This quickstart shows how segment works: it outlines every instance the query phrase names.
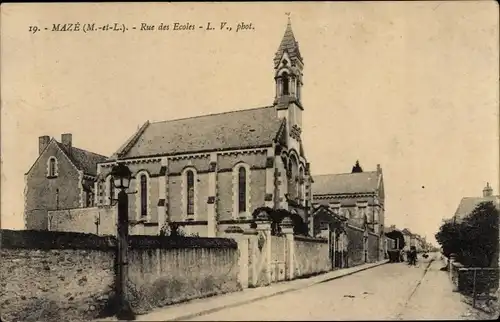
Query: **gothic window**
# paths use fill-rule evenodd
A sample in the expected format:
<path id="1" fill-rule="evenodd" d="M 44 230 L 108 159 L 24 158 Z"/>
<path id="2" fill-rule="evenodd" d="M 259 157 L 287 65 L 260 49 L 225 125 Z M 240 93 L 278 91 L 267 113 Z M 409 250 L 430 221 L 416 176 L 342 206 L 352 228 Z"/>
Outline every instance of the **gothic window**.
<path id="1" fill-rule="evenodd" d="M 238 211 L 239 213 L 246 212 L 246 193 L 247 195 L 246 186 L 246 170 L 244 167 L 240 167 L 238 171 Z"/>
<path id="2" fill-rule="evenodd" d="M 188 170 L 186 173 L 186 185 L 187 205 L 187 215 L 194 215 L 194 174 L 192 170 Z"/>
<path id="3" fill-rule="evenodd" d="M 301 87 L 300 80 L 297 79 L 296 87 L 297 89 L 297 99 L 300 100 L 301 98 Z"/>
<path id="4" fill-rule="evenodd" d="M 233 218 L 245 218 L 250 216 L 251 207 L 250 203 L 251 175 L 251 171 L 249 165 L 243 163 L 239 163 L 234 166 L 233 171 L 233 181 L 232 179 L 233 187 L 232 191 L 233 207 Z"/>
<path id="5" fill-rule="evenodd" d="M 282 74 L 282 91 L 283 95 L 289 95 L 289 78 L 287 73 L 286 72 Z"/>
<path id="6" fill-rule="evenodd" d="M 305 188 L 304 175 L 304 171 L 302 167 L 301 167 L 299 171 L 299 185 L 300 193 L 299 197 L 301 201 L 305 199 Z"/>
<path id="7" fill-rule="evenodd" d="M 143 173 L 140 177 L 140 211 L 141 217 L 146 217 L 148 213 L 148 207 L 147 203 L 148 199 L 147 182 L 147 176 Z"/>
<path id="8" fill-rule="evenodd" d="M 93 205 L 93 193 L 91 192 L 87 192 L 87 198 L 86 207 L 92 207 Z"/>
<path id="9" fill-rule="evenodd" d="M 57 161 L 55 157 L 50 157 L 48 163 L 48 177 L 56 177 L 57 175 Z"/>
<path id="10" fill-rule="evenodd" d="M 291 157 L 288 162 L 287 172 L 288 180 L 288 193 L 290 198 L 294 197 L 293 196 L 293 189 L 294 185 L 293 178 L 292 166 L 293 168 Z"/>
<path id="11" fill-rule="evenodd" d="M 110 175 L 109 182 L 109 203 L 112 204 L 113 204 L 113 199 L 115 199 L 115 189 L 112 177 Z"/>

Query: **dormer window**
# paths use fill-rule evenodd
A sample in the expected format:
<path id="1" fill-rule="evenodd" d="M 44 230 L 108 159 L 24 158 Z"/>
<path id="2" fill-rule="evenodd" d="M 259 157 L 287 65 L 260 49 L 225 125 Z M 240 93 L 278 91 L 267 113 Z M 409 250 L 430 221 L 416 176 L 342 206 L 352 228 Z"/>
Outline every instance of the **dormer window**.
<path id="1" fill-rule="evenodd" d="M 50 157 L 47 164 L 47 177 L 50 178 L 54 178 L 58 176 L 58 168 L 57 159 L 54 157 Z"/>

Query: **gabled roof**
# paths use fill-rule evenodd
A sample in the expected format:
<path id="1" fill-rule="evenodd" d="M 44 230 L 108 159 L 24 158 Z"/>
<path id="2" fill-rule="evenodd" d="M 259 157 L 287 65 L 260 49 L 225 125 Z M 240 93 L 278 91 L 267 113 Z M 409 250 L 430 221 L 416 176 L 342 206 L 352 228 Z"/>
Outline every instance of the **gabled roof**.
<path id="1" fill-rule="evenodd" d="M 79 170 L 83 171 L 84 174 L 95 177 L 97 174 L 97 164 L 104 161 L 108 158 L 102 155 L 85 150 L 74 147 L 73 146 L 69 152 L 67 147 L 53 138 L 52 138 L 45 148 L 44 152 L 53 142 L 68 158 L 75 167 Z M 26 174 L 30 172 L 33 167 L 38 161 L 43 152 L 39 154 L 39 155 Z"/>
<path id="2" fill-rule="evenodd" d="M 296 59 L 300 60 L 302 63 L 302 57 L 300 53 L 298 43 L 295 39 L 292 29 L 291 22 L 289 18 L 285 32 L 279 47 L 275 55 L 274 63 L 276 67 L 279 63 L 281 58 L 286 51 L 292 61 Z"/>
<path id="3" fill-rule="evenodd" d="M 313 176 L 314 183 L 312 186 L 313 195 L 345 194 L 358 193 L 374 193 L 379 187 L 379 177 L 376 171 L 370 172 L 353 173 L 337 174 L 330 174 Z"/>
<path id="4" fill-rule="evenodd" d="M 239 149 L 268 146 L 272 146 L 282 122 L 274 106 L 265 107 L 228 112 L 160 122 L 147 123 L 119 150 L 112 157 L 130 158 L 150 156 L 213 151 L 220 150 Z"/>
<path id="5" fill-rule="evenodd" d="M 403 234 L 408 235 L 413 235 L 409 229 L 405 228 L 402 230 L 402 232 Z"/>
<path id="6" fill-rule="evenodd" d="M 83 171 L 86 175 L 96 176 L 97 172 L 97 163 L 105 161 L 108 157 L 85 150 L 74 147 L 71 148 L 71 152 L 61 143 L 55 140 L 54 141 L 68 157 L 72 162 L 78 169 Z"/>
<path id="7" fill-rule="evenodd" d="M 463 197 L 455 213 L 454 218 L 459 220 L 464 218 L 471 214 L 474 209 L 482 202 L 492 201 L 499 209 L 500 196 L 490 196 L 486 197 Z"/>

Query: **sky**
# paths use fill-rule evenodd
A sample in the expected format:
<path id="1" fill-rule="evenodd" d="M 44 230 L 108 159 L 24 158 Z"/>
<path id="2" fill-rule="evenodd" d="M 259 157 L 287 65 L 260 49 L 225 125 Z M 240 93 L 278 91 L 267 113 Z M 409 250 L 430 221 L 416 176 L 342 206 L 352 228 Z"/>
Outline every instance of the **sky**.
<path id="1" fill-rule="evenodd" d="M 386 197 L 386 226 L 392 224 L 421 234 L 431 241 L 443 219 L 451 217 L 463 196 L 480 196 L 487 181 L 498 195 L 499 184 L 499 55 L 498 6 L 495 1 L 415 2 L 216 3 L 30 4 L 2 4 L 1 29 L 1 228 L 23 229 L 24 176 L 38 155 L 38 136 L 47 135 L 60 139 L 61 133 L 73 133 L 73 146 L 110 156 L 145 120 L 158 121 L 271 105 L 274 99 L 273 58 L 285 30 L 288 12 L 304 60 L 303 115 L 303 142 L 313 175 L 349 172 L 357 159 L 365 171 L 373 171 L 379 163 L 383 169 Z M 128 32 L 51 32 L 52 23 L 126 24 Z M 142 23 L 158 26 L 161 22 L 216 26 L 215 31 L 131 30 Z M 252 24 L 253 29 L 234 32 L 238 23 Z M 29 26 L 41 27 L 42 31 L 30 34 Z M 217 29 L 225 21 L 232 31 Z"/>

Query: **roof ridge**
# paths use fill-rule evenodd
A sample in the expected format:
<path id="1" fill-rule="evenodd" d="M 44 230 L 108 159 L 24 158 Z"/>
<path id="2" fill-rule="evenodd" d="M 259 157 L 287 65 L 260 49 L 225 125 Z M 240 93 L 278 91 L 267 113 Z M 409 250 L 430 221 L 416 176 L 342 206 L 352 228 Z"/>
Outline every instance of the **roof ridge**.
<path id="1" fill-rule="evenodd" d="M 250 108 L 239 110 L 235 110 L 222 112 L 209 114 L 200 115 L 175 119 L 159 121 L 152 122 L 149 124 L 156 124 L 184 120 L 193 119 L 211 116 L 215 116 L 220 115 L 233 113 L 240 112 L 262 109 L 273 108 L 274 106 L 275 105 L 271 105 L 267 106 L 261 107 Z"/>
<path id="2" fill-rule="evenodd" d="M 71 146 L 72 149 L 76 149 L 81 151 L 89 153 L 106 158 L 108 157 L 103 155 L 97 153 L 84 149 L 73 146 Z M 66 149 L 66 146 L 61 142 L 54 138 L 53 139 L 60 147 L 64 148 L 64 151 L 67 152 L 65 149 Z"/>
<path id="3" fill-rule="evenodd" d="M 313 175 L 313 177 L 327 176 L 344 175 L 357 175 L 362 174 L 375 173 L 378 171 L 364 171 L 362 172 L 358 172 L 354 173 L 350 172 L 342 173 L 322 174 L 317 175 Z"/>
<path id="4" fill-rule="evenodd" d="M 108 157 L 101 154 L 97 153 L 84 149 L 72 146 L 72 149 L 76 149 L 81 151 L 95 155 L 101 157 L 106 158 Z"/>

